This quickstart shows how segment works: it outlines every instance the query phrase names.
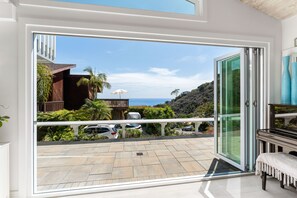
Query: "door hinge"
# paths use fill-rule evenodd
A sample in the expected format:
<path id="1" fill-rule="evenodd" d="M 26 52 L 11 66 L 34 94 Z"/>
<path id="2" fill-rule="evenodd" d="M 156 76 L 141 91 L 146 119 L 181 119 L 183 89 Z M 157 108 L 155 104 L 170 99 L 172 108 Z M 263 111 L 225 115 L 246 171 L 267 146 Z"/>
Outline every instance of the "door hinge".
<path id="1" fill-rule="evenodd" d="M 250 104 L 249 100 L 246 100 L 245 105 L 247 107 L 251 106 L 250 105 Z"/>
<path id="2" fill-rule="evenodd" d="M 245 48 L 244 53 L 245 51 L 245 55 L 248 55 L 249 53 L 249 48 Z"/>
<path id="3" fill-rule="evenodd" d="M 245 171 L 248 172 L 249 172 L 249 164 L 246 164 L 245 167 Z"/>
<path id="4" fill-rule="evenodd" d="M 256 99 L 253 103 L 253 106 L 256 107 L 257 107 L 257 103 Z"/>

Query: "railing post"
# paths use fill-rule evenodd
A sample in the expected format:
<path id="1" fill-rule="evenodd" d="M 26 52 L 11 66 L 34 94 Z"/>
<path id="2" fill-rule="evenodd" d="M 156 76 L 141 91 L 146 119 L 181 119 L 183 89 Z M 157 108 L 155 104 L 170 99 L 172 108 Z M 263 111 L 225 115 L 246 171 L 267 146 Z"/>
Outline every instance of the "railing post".
<path id="1" fill-rule="evenodd" d="M 121 124 L 122 130 L 122 138 L 125 139 L 126 137 L 126 127 L 125 129 L 126 125 L 127 124 Z"/>
<path id="2" fill-rule="evenodd" d="M 165 136 L 165 126 L 168 124 L 166 123 L 161 123 L 161 136 Z"/>
<path id="3" fill-rule="evenodd" d="M 202 122 L 195 122 L 195 132 L 199 132 L 199 127 L 201 123 Z"/>
<path id="4" fill-rule="evenodd" d="M 288 125 L 291 119 L 290 120 L 290 116 L 288 119 L 288 117 L 284 119 L 285 123 L 285 125 Z"/>
<path id="5" fill-rule="evenodd" d="M 79 129 L 79 125 L 71 125 L 71 128 L 73 128 L 75 137 L 79 136 L 78 135 Z"/>

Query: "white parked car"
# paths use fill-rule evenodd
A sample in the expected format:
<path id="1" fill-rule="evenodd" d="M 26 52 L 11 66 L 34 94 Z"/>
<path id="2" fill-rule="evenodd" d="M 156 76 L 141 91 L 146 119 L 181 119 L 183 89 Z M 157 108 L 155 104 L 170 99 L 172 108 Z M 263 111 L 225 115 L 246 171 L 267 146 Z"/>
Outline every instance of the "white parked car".
<path id="1" fill-rule="evenodd" d="M 140 120 L 141 118 L 141 116 L 139 112 L 129 112 L 127 115 L 127 120 Z M 126 128 L 135 129 L 137 129 L 141 131 L 142 133 L 142 128 L 140 124 L 136 124 L 128 123 L 126 126 Z"/>
<path id="2" fill-rule="evenodd" d="M 115 125 L 90 125 L 83 128 L 84 132 L 90 135 L 98 135 L 108 137 L 108 139 L 117 139 L 119 135 L 117 129 L 116 130 Z"/>
<path id="3" fill-rule="evenodd" d="M 133 120 L 131 119 L 135 120 L 134 119 L 138 120 L 136 119 L 141 119 L 141 116 L 139 112 L 129 112 L 127 115 L 127 119 L 129 120 Z"/>

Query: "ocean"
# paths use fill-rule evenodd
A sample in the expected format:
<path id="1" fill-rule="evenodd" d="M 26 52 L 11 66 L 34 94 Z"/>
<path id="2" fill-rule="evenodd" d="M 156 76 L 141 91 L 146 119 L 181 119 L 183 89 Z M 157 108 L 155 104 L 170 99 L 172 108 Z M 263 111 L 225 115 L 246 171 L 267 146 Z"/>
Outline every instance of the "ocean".
<path id="1" fill-rule="evenodd" d="M 159 104 L 163 104 L 167 101 L 169 101 L 172 99 L 168 98 L 130 98 L 129 101 L 129 106 L 153 106 Z"/>

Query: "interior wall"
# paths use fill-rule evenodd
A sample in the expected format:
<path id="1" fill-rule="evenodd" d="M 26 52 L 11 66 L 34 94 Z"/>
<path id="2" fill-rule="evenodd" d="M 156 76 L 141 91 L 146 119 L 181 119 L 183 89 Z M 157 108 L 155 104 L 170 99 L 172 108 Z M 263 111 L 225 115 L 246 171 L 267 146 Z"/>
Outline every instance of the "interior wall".
<path id="1" fill-rule="evenodd" d="M 10 117 L 9 122 L 4 124 L 2 128 L 0 128 L 0 142 L 10 142 L 10 182 L 11 190 L 17 190 L 18 174 L 18 123 L 18 89 L 18 85 L 17 75 L 18 77 L 17 62 L 18 59 L 17 54 L 17 22 L 0 22 L 0 105 L 4 105 L 5 109 L 0 107 L 0 115 L 6 115 Z"/>
<path id="2" fill-rule="evenodd" d="M 297 39 L 297 16 L 293 16 L 293 17 L 286 19 L 282 21 L 282 49 L 286 49 L 294 47 L 294 41 L 296 37 Z"/>
<path id="3" fill-rule="evenodd" d="M 179 34 L 180 35 L 184 34 L 188 36 L 195 35 L 199 32 L 205 32 L 205 35 L 210 35 L 222 34 L 227 35 L 225 39 L 234 38 L 239 38 L 243 36 L 259 37 L 271 40 L 270 65 L 270 93 L 269 102 L 278 102 L 280 97 L 280 57 L 282 34 L 281 22 L 263 14 L 243 4 L 237 0 L 208 0 L 207 18 L 208 22 L 204 22 L 166 21 L 165 22 L 159 19 L 151 19 L 140 17 L 112 15 L 100 13 L 84 13 L 79 14 L 72 10 L 58 10 L 46 8 L 32 7 L 18 7 L 17 10 L 19 18 L 23 18 L 42 21 L 51 21 L 55 24 L 70 26 L 75 23 L 82 27 L 101 28 L 104 26 L 114 28 L 121 30 L 124 25 L 132 31 L 151 31 L 163 33 Z M 5 111 L 11 118 L 9 122 L 4 127 L 0 129 L 0 141 L 11 141 L 11 190 L 18 190 L 18 158 L 18 135 L 23 131 L 17 131 L 18 128 L 22 130 L 22 126 L 18 126 L 18 100 L 23 100 L 22 96 L 18 96 L 18 85 L 26 82 L 18 82 L 17 74 L 18 72 L 18 44 L 17 39 L 21 31 L 18 28 L 18 22 L 0 22 L 0 103 L 9 107 Z M 19 194 L 19 198 L 26 196 Z M 19 139 L 20 142 L 25 140 Z"/>
<path id="4" fill-rule="evenodd" d="M 275 54 L 271 59 L 270 68 L 270 72 L 272 79 L 269 84 L 270 90 L 269 102 L 275 103 L 280 102 L 280 77 L 281 69 L 279 66 L 281 62 L 280 57 L 281 57 L 280 50 L 282 46 L 282 28 L 281 22 L 255 9 L 244 4 L 237 0 L 207 0 L 207 22 L 180 21 L 172 20 L 165 20 L 158 18 L 137 17 L 130 15 L 119 15 L 93 12 L 89 13 L 84 12 L 80 14 L 72 10 L 62 10 L 49 9 L 45 7 L 40 7 L 21 9 L 19 10 L 20 14 L 18 15 L 28 18 L 39 18 L 57 20 L 66 24 L 69 25 L 73 22 L 81 23 L 82 27 L 102 28 L 104 24 L 113 28 L 121 30 L 122 26 L 130 26 L 128 30 L 135 31 L 149 31 L 153 28 L 161 33 L 168 31 L 173 34 L 178 34 L 188 32 L 185 34 L 195 34 L 195 32 L 201 32 L 210 33 L 209 36 L 213 33 L 218 34 L 228 34 L 231 39 L 242 36 L 252 36 L 272 39 L 271 45 L 272 53 Z"/>

